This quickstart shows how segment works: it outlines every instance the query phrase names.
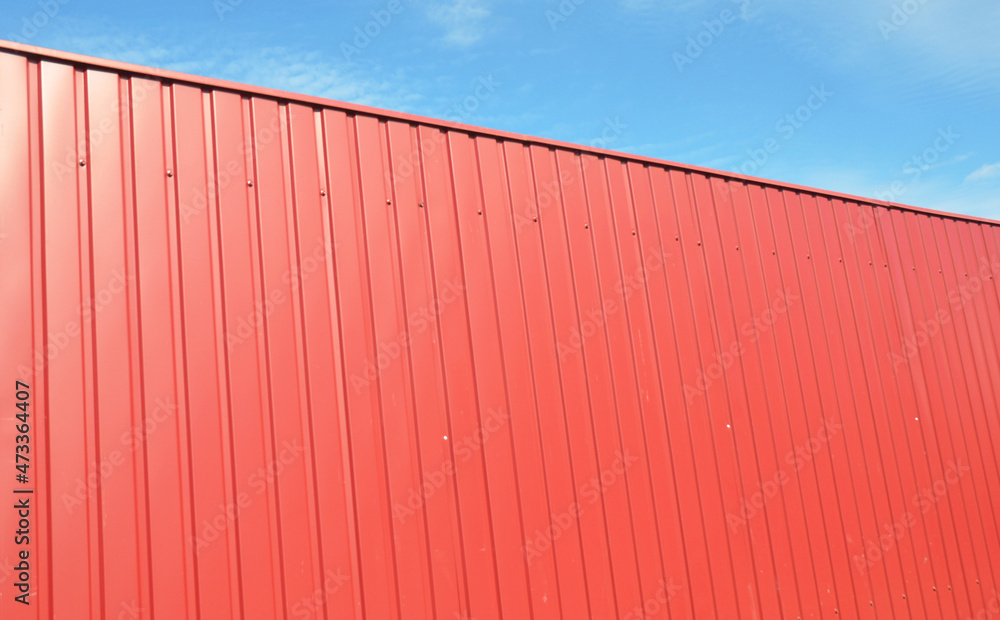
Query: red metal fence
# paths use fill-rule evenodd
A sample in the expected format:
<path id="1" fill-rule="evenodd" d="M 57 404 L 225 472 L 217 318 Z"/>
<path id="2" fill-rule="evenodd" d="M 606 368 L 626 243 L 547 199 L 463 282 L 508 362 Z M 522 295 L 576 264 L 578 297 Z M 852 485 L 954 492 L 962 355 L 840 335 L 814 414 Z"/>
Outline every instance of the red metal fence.
<path id="1" fill-rule="evenodd" d="M 996 608 L 1000 561 L 1000 296 L 1000 229 L 996 224 L 623 155 L 3 43 L 0 53 L 0 267 L 0 359 L 9 411 L 0 428 L 5 504 L 29 497 L 28 539 L 16 543 L 17 509 L 0 509 L 0 611 L 4 618 L 325 618 L 967 618 Z"/>

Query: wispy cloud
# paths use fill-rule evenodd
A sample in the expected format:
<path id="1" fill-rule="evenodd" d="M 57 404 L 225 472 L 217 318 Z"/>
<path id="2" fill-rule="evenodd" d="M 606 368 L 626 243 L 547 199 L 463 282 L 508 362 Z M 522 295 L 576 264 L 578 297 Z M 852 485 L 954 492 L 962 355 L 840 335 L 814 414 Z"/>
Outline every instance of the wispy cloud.
<path id="1" fill-rule="evenodd" d="M 1000 162 L 997 163 L 983 166 L 966 177 L 966 180 L 971 181 L 977 181 L 1000 177 Z"/>
<path id="2" fill-rule="evenodd" d="M 104 29 L 101 24 L 73 20 L 72 26 L 59 33 L 54 47 L 74 50 L 89 55 L 154 67 L 355 103 L 393 109 L 407 109 L 421 98 L 406 86 L 405 76 L 399 75 L 393 79 L 377 78 L 335 55 L 314 50 L 279 46 L 263 46 L 251 39 L 232 37 L 223 44 L 218 41 L 205 41 L 196 38 L 182 43 L 161 37 L 155 42 L 148 37 Z"/>
<path id="3" fill-rule="evenodd" d="M 443 27 L 445 32 L 442 40 L 448 44 L 460 47 L 467 47 L 476 43 L 482 39 L 485 33 L 485 21 L 492 15 L 488 0 L 439 0 L 431 3 L 428 7 L 428 15 L 431 21 Z"/>

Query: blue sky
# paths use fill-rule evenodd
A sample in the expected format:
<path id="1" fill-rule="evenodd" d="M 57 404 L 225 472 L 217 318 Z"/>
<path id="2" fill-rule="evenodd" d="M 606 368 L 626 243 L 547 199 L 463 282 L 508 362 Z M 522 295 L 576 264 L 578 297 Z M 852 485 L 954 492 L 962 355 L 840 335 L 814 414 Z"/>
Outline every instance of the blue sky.
<path id="1" fill-rule="evenodd" d="M 522 0 L 389 0 L 326 2 L 243 0 L 179 0 L 160 4 L 103 0 L 7 0 L 0 21 L 0 37 L 47 47 L 310 94 L 677 161 L 947 211 L 1000 219 L 1000 4 L 994 0 Z"/>

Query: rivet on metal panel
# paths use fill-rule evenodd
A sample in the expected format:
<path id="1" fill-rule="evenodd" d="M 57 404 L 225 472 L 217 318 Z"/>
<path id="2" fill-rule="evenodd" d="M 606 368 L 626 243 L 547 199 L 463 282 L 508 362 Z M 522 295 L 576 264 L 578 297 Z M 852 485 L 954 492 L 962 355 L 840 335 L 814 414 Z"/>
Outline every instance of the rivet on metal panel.
<path id="1" fill-rule="evenodd" d="M 477 211 L 478 215 L 482 215 L 483 214 L 482 210 L 479 210 Z"/>
<path id="2" fill-rule="evenodd" d="M 538 220 L 537 216 L 536 218 L 535 216 L 533 219 L 533 222 L 537 222 Z"/>
<path id="3" fill-rule="evenodd" d="M 811 255 L 807 255 L 806 258 L 811 260 Z"/>
<path id="4" fill-rule="evenodd" d="M 932 590 L 936 592 L 937 590 L 936 586 L 934 586 L 933 585 Z"/>
<path id="5" fill-rule="evenodd" d="M 739 245 L 738 247 L 737 245 L 735 248 L 736 251 L 739 251 L 740 249 Z"/>
<path id="6" fill-rule="evenodd" d="M 700 242 L 699 240 L 697 243 L 698 246 L 701 246 L 702 244 L 701 240 Z"/>
<path id="7" fill-rule="evenodd" d="M 82 167 L 86 165 L 86 161 L 84 159 L 80 159 L 79 161 L 79 165 Z"/>
<path id="8" fill-rule="evenodd" d="M 948 588 L 949 592 L 950 591 L 952 590 L 952 586 L 949 585 Z"/>
<path id="9" fill-rule="evenodd" d="M 839 610 L 838 609 L 834 609 L 834 614 L 839 614 Z"/>
<path id="10" fill-rule="evenodd" d="M 248 180 L 247 182 L 247 186 L 249 187 L 253 187 L 253 182 L 252 180 Z"/>
<path id="11" fill-rule="evenodd" d="M 423 202 L 419 202 L 418 205 L 418 207 L 423 208 L 425 207 L 425 203 Z"/>
<path id="12" fill-rule="evenodd" d="M 675 236 L 675 241 L 679 241 L 679 236 Z"/>
<path id="13" fill-rule="evenodd" d="M 171 170 L 167 170 L 167 173 L 166 173 L 168 177 L 172 177 L 173 175 L 173 171 Z"/>
<path id="14" fill-rule="evenodd" d="M 324 189 L 320 191 L 321 196 L 326 196 L 327 193 L 325 189 Z"/>
<path id="15" fill-rule="evenodd" d="M 905 600 L 907 598 L 905 594 L 904 595 L 903 593 L 902 598 Z"/>
<path id="16" fill-rule="evenodd" d="M 634 236 L 636 235 L 636 231 L 634 229 L 632 232 L 633 237 Z"/>
<path id="17" fill-rule="evenodd" d="M 589 229 L 589 224 L 585 224 L 584 227 L 585 229 Z"/>
<path id="18" fill-rule="evenodd" d="M 869 605 L 873 607 L 874 605 L 873 601 L 869 601 Z"/>
<path id="19" fill-rule="evenodd" d="M 387 205 L 391 205 L 392 203 L 391 199 L 387 199 L 386 202 Z"/>

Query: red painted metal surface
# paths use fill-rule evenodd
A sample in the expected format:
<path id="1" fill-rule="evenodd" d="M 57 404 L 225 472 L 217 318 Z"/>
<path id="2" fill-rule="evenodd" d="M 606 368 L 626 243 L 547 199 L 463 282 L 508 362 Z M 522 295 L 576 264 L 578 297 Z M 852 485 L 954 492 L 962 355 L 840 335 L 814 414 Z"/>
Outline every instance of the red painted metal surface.
<path id="1" fill-rule="evenodd" d="M 354 106 L 3 43 L 0 52 L 0 267 L 0 373 L 9 386 L 0 436 L 5 494 L 31 487 L 31 541 L 15 544 L 16 511 L 0 510 L 0 615 L 5 618 L 414 618 L 977 618 L 997 605 L 1000 522 L 1000 228 L 996 223 Z M 16 482 L 17 402 L 15 380 L 30 385 L 30 481 Z M 27 571 L 30 606 L 15 602 Z M 29 552 L 29 571 L 14 570 L 20 550 Z"/>

